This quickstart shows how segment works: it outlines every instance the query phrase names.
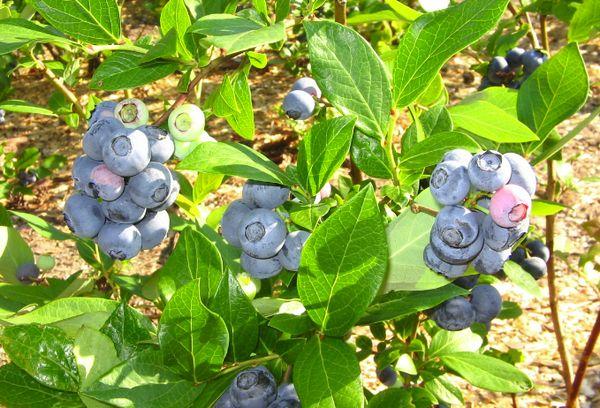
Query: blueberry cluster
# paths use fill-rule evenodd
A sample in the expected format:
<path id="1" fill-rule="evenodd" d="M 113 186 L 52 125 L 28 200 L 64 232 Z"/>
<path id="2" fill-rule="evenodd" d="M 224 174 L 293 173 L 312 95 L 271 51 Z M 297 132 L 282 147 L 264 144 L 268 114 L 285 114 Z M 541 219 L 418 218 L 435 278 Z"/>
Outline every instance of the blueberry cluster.
<path id="1" fill-rule="evenodd" d="M 174 109 L 169 116 L 168 123 L 169 131 L 173 138 L 175 147 L 174 154 L 179 159 L 183 159 L 189 155 L 201 142 L 215 142 L 215 139 L 210 136 L 205 130 L 205 117 L 203 112 L 198 106 L 191 104 L 184 104 Z"/>
<path id="2" fill-rule="evenodd" d="M 275 210 L 289 199 L 290 191 L 287 187 L 278 185 L 253 181 L 247 181 L 243 188 L 242 199 L 233 201 L 228 207 L 221 220 L 221 231 L 223 236 L 229 244 L 242 249 L 240 260 L 242 268 L 254 278 L 264 279 L 276 276 L 284 268 L 291 271 L 297 271 L 299 266 L 301 253 L 303 247 L 310 234 L 302 229 L 288 233 L 285 222 Z"/>
<path id="3" fill-rule="evenodd" d="M 89 121 L 89 128 L 83 138 L 83 149 L 85 154 L 75 160 L 72 175 L 77 192 L 67 199 L 64 209 L 64 217 L 68 226 L 74 234 L 82 238 L 95 238 L 101 250 L 114 259 L 131 259 L 144 249 L 150 249 L 161 243 L 169 229 L 169 216 L 166 210 L 175 202 L 180 188 L 176 174 L 163 165 L 173 156 L 175 146 L 171 135 L 160 128 L 148 125 L 148 111 L 143 102 L 137 99 L 127 99 L 118 103 L 104 101 L 97 106 Z"/>
<path id="4" fill-rule="evenodd" d="M 215 408 L 300 408 L 301 404 L 293 384 L 289 383 L 282 384 L 278 389 L 275 379 L 272 375 L 263 365 L 240 372 L 235 378 L 228 389 L 215 404 Z"/>
<path id="5" fill-rule="evenodd" d="M 525 242 L 525 247 L 516 248 L 511 255 L 510 259 L 518 264 L 535 279 L 538 280 L 546 275 L 547 271 L 547 263 L 550 257 L 550 252 L 548 247 L 540 240 L 531 240 Z"/>
<path id="6" fill-rule="evenodd" d="M 501 313 L 502 299 L 498 291 L 492 285 L 479 285 L 472 289 L 469 297 L 458 296 L 442 303 L 433 313 L 433 318 L 437 325 L 446 330 L 454 331 L 463 330 L 469 327 L 475 322 L 479 323 L 488 324 Z M 477 280 L 477 275 L 475 275 L 475 283 Z"/>
<path id="7" fill-rule="evenodd" d="M 288 117 L 295 120 L 305 120 L 312 116 L 316 107 L 316 100 L 321 99 L 321 92 L 315 80 L 309 77 L 304 77 L 299 79 L 293 84 L 292 91 L 286 95 L 283 101 L 283 109 Z"/>
<path id="8" fill-rule="evenodd" d="M 446 153 L 441 163 L 436 166 L 431 176 L 430 185 L 431 193 L 438 202 L 445 206 L 438 214 L 430 234 L 430 244 L 426 246 L 423 255 L 424 261 L 428 267 L 448 278 L 455 278 L 463 275 L 470 263 L 477 272 L 484 274 L 497 274 L 511 255 L 511 247 L 528 231 L 531 197 L 535 192 L 537 184 L 535 172 L 529 163 L 520 155 L 513 153 L 502 154 L 491 149 L 474 155 L 465 150 L 456 149 Z M 477 209 L 469 209 L 467 202 L 475 200 L 481 210 L 489 210 L 489 216 Z"/>
<path id="9" fill-rule="evenodd" d="M 493 58 L 488 67 L 487 76 L 483 79 L 479 89 L 481 90 L 491 86 L 499 86 L 503 85 L 516 89 L 520 88 L 521 84 L 525 80 L 544 62 L 548 59 L 546 55 L 538 50 L 526 50 L 516 47 L 507 52 L 506 57 L 498 56 Z"/>

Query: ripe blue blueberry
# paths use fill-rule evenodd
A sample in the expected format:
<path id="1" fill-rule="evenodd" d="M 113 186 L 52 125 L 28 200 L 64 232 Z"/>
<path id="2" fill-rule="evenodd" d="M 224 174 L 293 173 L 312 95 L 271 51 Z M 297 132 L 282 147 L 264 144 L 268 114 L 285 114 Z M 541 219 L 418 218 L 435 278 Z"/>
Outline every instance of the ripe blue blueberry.
<path id="1" fill-rule="evenodd" d="M 105 222 L 105 217 L 100 205 L 96 199 L 80 194 L 73 194 L 66 202 L 63 215 L 66 223 L 70 230 L 76 235 L 81 238 L 95 238 Z"/>
<path id="2" fill-rule="evenodd" d="M 277 275 L 281 272 L 282 268 L 281 264 L 277 256 L 265 259 L 255 258 L 242 251 L 240 258 L 240 263 L 242 268 L 253 277 L 259 279 L 266 279 Z"/>
<path id="3" fill-rule="evenodd" d="M 531 197 L 535 194 L 537 186 L 537 178 L 533 168 L 525 158 L 515 153 L 507 153 L 503 156 L 509 163 L 511 167 L 511 176 L 507 184 L 517 185 L 525 189 Z"/>
<path id="4" fill-rule="evenodd" d="M 496 224 L 489 215 L 485 217 L 482 229 L 483 229 L 485 244 L 495 251 L 503 251 L 511 248 L 523 235 L 527 233 L 529 226 L 529 219 L 524 220 L 519 224 L 517 226 L 508 228 L 502 227 Z"/>
<path id="5" fill-rule="evenodd" d="M 540 240 L 534 240 L 527 242 L 526 246 L 529 251 L 531 256 L 541 258 L 544 262 L 548 262 L 550 256 L 550 252 L 548 247 Z"/>
<path id="6" fill-rule="evenodd" d="M 287 201 L 290 195 L 290 189 L 284 186 L 274 184 L 248 180 L 243 187 L 242 199 L 245 204 L 253 208 L 255 207 L 269 209 L 275 209 Z"/>
<path id="7" fill-rule="evenodd" d="M 472 158 L 472 154 L 468 151 L 464 149 L 454 149 L 445 153 L 443 157 L 442 161 L 456 161 L 460 163 L 465 166 L 468 166 Z"/>
<path id="8" fill-rule="evenodd" d="M 492 192 L 504 186 L 509 181 L 511 174 L 511 169 L 510 164 L 501 153 L 493 150 L 488 150 L 474 156 L 469 164 L 468 171 L 470 181 L 473 186 L 479 190 L 488 192 Z"/>
<path id="9" fill-rule="evenodd" d="M 272 374 L 263 366 L 258 367 L 245 370 L 236 376 L 231 385 L 230 391 L 232 401 L 237 408 L 265 408 L 277 398 L 277 388 L 275 380 Z"/>
<path id="10" fill-rule="evenodd" d="M 442 238 L 435 229 L 432 229 L 430 236 L 430 244 L 434 252 L 441 260 L 454 265 L 463 265 L 474 259 L 482 249 L 484 241 L 482 234 L 478 234 L 475 240 L 469 245 L 465 247 L 452 247 L 442 240 Z"/>
<path id="11" fill-rule="evenodd" d="M 524 68 L 525 74 L 531 74 L 549 58 L 540 51 L 536 50 L 530 50 L 525 52 L 522 56 L 522 61 Z"/>
<path id="12" fill-rule="evenodd" d="M 480 285 L 471 290 L 471 304 L 476 313 L 475 321 L 479 323 L 486 323 L 490 322 L 499 315 L 502 305 L 502 299 L 500 294 L 497 289 L 490 285 Z"/>
<path id="13" fill-rule="evenodd" d="M 280 251 L 284 244 L 287 233 L 286 227 L 283 221 L 275 212 L 265 209 L 254 209 L 245 216 L 240 223 L 238 235 L 243 251 L 252 257 L 264 259 L 273 257 Z"/>
<path id="14" fill-rule="evenodd" d="M 77 191 L 82 192 L 91 197 L 94 197 L 94 191 L 91 184 L 91 174 L 94 169 L 102 164 L 101 162 L 93 160 L 87 156 L 83 155 L 78 157 L 75 161 L 73 166 L 72 175 L 74 186 Z"/>
<path id="15" fill-rule="evenodd" d="M 181 142 L 188 142 L 199 141 L 200 137 L 205 125 L 205 116 L 202 110 L 198 106 L 191 104 L 184 104 L 173 110 L 168 119 L 168 123 L 169 131 L 174 139 Z"/>
<path id="16" fill-rule="evenodd" d="M 26 284 L 30 284 L 38 278 L 40 274 L 40 270 L 36 264 L 32 263 L 26 263 L 19 266 L 16 271 L 16 277 L 21 283 Z"/>
<path id="17" fill-rule="evenodd" d="M 136 226 L 141 235 L 141 249 L 146 250 L 151 249 L 159 245 L 164 239 L 166 237 L 169 230 L 170 223 L 169 214 L 165 211 L 155 212 L 151 211 L 147 211 L 145 216 Z"/>
<path id="18" fill-rule="evenodd" d="M 180 184 L 178 180 L 178 175 L 174 171 L 170 171 L 171 175 L 171 179 L 170 190 L 169 195 L 166 201 L 162 204 L 152 209 L 152 211 L 157 212 L 166 210 L 172 206 L 176 201 L 180 191 Z"/>
<path id="19" fill-rule="evenodd" d="M 502 84 L 505 80 L 510 71 L 509 65 L 506 59 L 500 56 L 495 56 L 489 65 L 487 77 L 492 84 L 498 85 Z"/>
<path id="20" fill-rule="evenodd" d="M 144 125 L 148 122 L 149 114 L 147 107 L 141 100 L 134 98 L 126 99 L 118 103 L 115 107 L 114 116 L 122 122 L 125 127 L 130 128 L 136 128 Z"/>
<path id="21" fill-rule="evenodd" d="M 126 177 L 134 176 L 143 170 L 150 162 L 151 154 L 148 139 L 144 133 L 138 130 L 121 129 L 113 134 L 107 141 L 103 148 L 103 160 L 109 169 L 114 173 L 121 176 Z"/>
<path id="22" fill-rule="evenodd" d="M 295 388 L 293 384 L 288 383 L 286 384 L 282 384 L 278 389 L 277 395 L 277 399 L 268 406 L 268 408 L 301 408 L 301 404 Z"/>
<path id="23" fill-rule="evenodd" d="M 282 266 L 289 271 L 297 271 L 299 267 L 300 263 L 302 250 L 306 242 L 310 235 L 310 232 L 299 230 L 298 231 L 294 231 L 288 234 L 281 250 L 278 255 L 277 255 Z"/>
<path id="24" fill-rule="evenodd" d="M 134 257 L 140 252 L 142 243 L 141 239 L 141 235 L 139 231 L 134 225 L 128 224 L 123 224 L 108 222 L 102 227 L 98 235 L 97 242 L 102 251 L 114 259 L 121 260 L 130 259 Z"/>
<path id="25" fill-rule="evenodd" d="M 117 199 L 113 201 L 103 201 L 101 205 L 102 211 L 106 218 L 115 223 L 130 223 L 128 224 L 136 223 L 142 220 L 146 213 L 146 209 L 138 205 L 133 201 L 128 187 L 127 187 L 121 196 Z"/>
<path id="26" fill-rule="evenodd" d="M 427 245 L 423 253 L 423 259 L 425 263 L 429 268 L 438 273 L 448 278 L 452 278 L 457 277 L 463 275 L 466 271 L 468 267 L 467 263 L 457 265 L 448 263 L 440 259 L 432 249 L 431 245 Z"/>
<path id="27" fill-rule="evenodd" d="M 293 91 L 298 90 L 306 92 L 312 96 L 317 99 L 321 99 L 321 91 L 316 82 L 313 78 L 308 77 L 304 77 L 299 79 L 293 84 L 292 89 Z"/>
<path id="28" fill-rule="evenodd" d="M 376 373 L 378 378 L 380 382 L 388 387 L 390 387 L 394 385 L 397 381 L 397 374 L 396 370 L 392 367 L 388 365 L 389 366 L 387 366 L 380 370 L 376 370 Z"/>
<path id="29" fill-rule="evenodd" d="M 26 170 L 28 171 L 20 171 L 18 174 L 19 184 L 25 187 L 29 186 L 33 184 L 37 181 L 37 176 L 35 172 L 31 170 Z"/>
<path id="30" fill-rule="evenodd" d="M 430 186 L 430 190 L 435 199 L 441 204 L 446 205 L 452 205 L 461 203 L 468 195 L 470 188 L 470 184 L 467 169 L 464 165 L 457 161 L 444 161 L 437 165 L 431 175 Z"/>
<path id="31" fill-rule="evenodd" d="M 435 223 L 433 227 L 444 242 L 452 247 L 459 248 L 467 247 L 475 241 L 479 233 L 479 225 L 478 214 L 462 206 L 446 206 L 437 214 Z"/>
<path id="32" fill-rule="evenodd" d="M 130 194 L 133 201 L 140 206 L 146 208 L 156 208 L 165 202 L 169 197 L 171 189 L 172 177 L 171 173 L 167 167 L 160 163 L 154 162 L 150 162 L 147 167 L 137 174 L 129 179 L 128 188 Z"/>
<path id="33" fill-rule="evenodd" d="M 231 396 L 230 389 L 227 389 L 221 396 L 217 402 L 215 403 L 214 408 L 237 408 L 233 403 Z"/>
<path id="34" fill-rule="evenodd" d="M 507 52 L 506 57 L 506 59 L 511 69 L 516 69 L 522 65 L 522 57 L 525 52 L 525 50 L 521 48 L 517 47 L 515 47 Z"/>
<path id="35" fill-rule="evenodd" d="M 523 248 L 519 247 L 512 252 L 512 253 L 509 259 L 510 260 L 518 264 L 521 264 L 526 258 L 526 252 Z"/>
<path id="36" fill-rule="evenodd" d="M 475 274 L 473 275 L 463 276 L 458 278 L 453 281 L 454 284 L 462 288 L 467 289 L 471 289 L 478 283 L 479 275 L 480 274 Z"/>
<path id="37" fill-rule="evenodd" d="M 124 178 L 111 172 L 105 164 L 100 164 L 93 169 L 90 175 L 90 182 L 89 186 L 92 191 L 94 198 L 100 198 L 105 201 L 113 201 L 120 197 L 124 190 L 125 186 L 125 182 Z"/>
<path id="38" fill-rule="evenodd" d="M 83 149 L 87 156 L 98 161 L 102 160 L 102 152 L 104 146 L 114 133 L 123 127 L 119 121 L 113 118 L 104 118 L 95 121 L 84 135 L 83 140 Z"/>
<path id="39" fill-rule="evenodd" d="M 471 326 L 475 321 L 475 310 L 468 300 L 460 296 L 458 296 L 445 302 L 436 309 L 433 314 L 433 318 L 439 327 L 451 331 L 457 331 L 465 329 Z"/>
<path id="40" fill-rule="evenodd" d="M 472 262 L 473 269 L 482 274 L 492 275 L 498 273 L 503 268 L 504 264 L 509 258 L 511 252 L 510 249 L 502 251 L 495 251 L 487 245 L 484 245 L 481 251 Z"/>
<path id="41" fill-rule="evenodd" d="M 525 259 L 525 260 L 521 262 L 520 266 L 533 277 L 537 280 L 541 278 L 546 275 L 547 271 L 547 266 L 546 262 L 542 259 L 538 257 L 530 257 Z"/>
<path id="42" fill-rule="evenodd" d="M 239 248 L 241 245 L 238 233 L 241 221 L 251 210 L 249 207 L 240 200 L 236 200 L 231 202 L 222 217 L 221 222 L 221 231 L 224 238 L 229 244 Z"/>
<path id="43" fill-rule="evenodd" d="M 156 126 L 147 125 L 139 128 L 138 130 L 142 131 L 147 137 L 149 142 L 152 162 L 165 163 L 173 156 L 175 147 L 172 136 L 166 131 Z"/>
<path id="44" fill-rule="evenodd" d="M 312 116 L 315 109 L 315 102 L 313 98 L 309 93 L 299 90 L 294 90 L 286 95 L 283 101 L 283 109 L 287 116 L 296 120 L 305 120 Z"/>
<path id="45" fill-rule="evenodd" d="M 117 104 L 116 102 L 108 101 L 103 101 L 97 104 L 92 112 L 91 116 L 88 123 L 89 127 L 91 127 L 98 121 L 102 119 L 111 118 L 115 119 L 114 112 L 115 108 Z"/>

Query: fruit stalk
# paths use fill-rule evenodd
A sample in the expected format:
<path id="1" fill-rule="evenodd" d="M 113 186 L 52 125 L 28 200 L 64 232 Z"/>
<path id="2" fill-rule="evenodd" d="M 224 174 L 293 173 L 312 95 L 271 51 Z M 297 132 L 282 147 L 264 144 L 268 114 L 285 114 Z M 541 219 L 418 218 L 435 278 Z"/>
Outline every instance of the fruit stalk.
<path id="1" fill-rule="evenodd" d="M 540 22 L 540 28 L 542 36 L 542 46 L 546 52 L 550 55 L 550 51 L 548 34 L 547 29 L 547 16 L 543 14 L 541 14 L 539 18 Z"/>
<path id="2" fill-rule="evenodd" d="M 522 23 L 527 24 L 529 28 L 527 35 L 530 41 L 534 48 L 538 49 L 540 47 L 538 39 L 529 16 L 526 12 L 521 14 L 517 10 L 513 4 L 510 1 L 508 4 L 508 10 L 516 17 L 520 17 Z"/>

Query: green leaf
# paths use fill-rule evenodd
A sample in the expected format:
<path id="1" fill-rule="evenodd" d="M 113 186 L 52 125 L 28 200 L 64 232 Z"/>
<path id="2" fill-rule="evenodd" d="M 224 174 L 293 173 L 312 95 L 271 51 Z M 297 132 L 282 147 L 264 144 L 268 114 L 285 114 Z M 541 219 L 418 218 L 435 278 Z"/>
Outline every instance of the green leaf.
<path id="1" fill-rule="evenodd" d="M 269 26 L 265 26 L 246 18 L 229 14 L 211 14 L 198 19 L 188 31 L 198 34 L 206 35 L 205 41 L 217 48 L 222 48 L 226 50 L 228 54 L 255 48 L 259 46 L 285 40 L 286 38 L 284 21 L 281 21 Z"/>
<path id="2" fill-rule="evenodd" d="M 414 145 L 407 151 L 402 154 L 399 166 L 404 169 L 411 170 L 419 170 L 436 164 L 440 162 L 444 154 L 449 150 L 459 148 L 475 152 L 481 147 L 470 137 L 463 133 L 454 131 L 449 131 L 435 134 Z"/>
<path id="3" fill-rule="evenodd" d="M 130 307 L 125 303 L 121 303 L 106 321 L 100 331 L 111 339 L 116 349 L 118 356 L 124 360 L 128 359 L 141 349 L 145 348 L 142 342 L 147 342 L 152 339 L 151 332 L 154 332 L 154 328 L 151 322 L 147 317 L 136 310 Z"/>
<path id="4" fill-rule="evenodd" d="M 328 203 L 321 202 L 318 204 L 301 204 L 291 201 L 285 204 L 290 216 L 290 220 L 295 224 L 307 230 L 312 231 L 322 219 L 329 211 L 331 207 Z"/>
<path id="5" fill-rule="evenodd" d="M 450 405 L 464 406 L 464 402 L 461 390 L 451 382 L 448 375 L 444 374 L 444 375 L 439 376 L 425 382 L 424 388 L 436 397 L 440 401 L 442 401 Z"/>
<path id="6" fill-rule="evenodd" d="M 423 14 L 418 11 L 413 9 L 397 0 L 385 0 L 385 3 L 396 13 L 400 16 L 407 21 L 413 21 Z"/>
<path id="7" fill-rule="evenodd" d="M 129 51 L 125 52 L 115 52 L 102 63 L 95 72 L 90 84 L 91 89 L 100 89 L 108 91 L 113 91 L 132 88 L 156 81 L 171 74 L 178 68 L 178 63 L 164 60 L 156 60 L 142 64 L 141 61 L 145 55 Z"/>
<path id="8" fill-rule="evenodd" d="M 4 281 L 16 284 L 23 284 L 16 278 L 16 271 L 22 264 L 34 262 L 33 252 L 17 231 L 11 227 L 2 226 L 0 229 L 0 277 Z"/>
<path id="9" fill-rule="evenodd" d="M 352 142 L 351 151 L 352 159 L 359 169 L 371 177 L 386 179 L 391 179 L 393 176 L 393 167 L 383 147 L 378 139 L 368 136 L 356 129 Z"/>
<path id="10" fill-rule="evenodd" d="M 284 333 L 287 333 L 293 336 L 301 335 L 310 331 L 315 327 L 307 314 L 297 315 L 284 313 L 282 314 L 277 314 L 270 319 L 269 326 L 274 328 Z"/>
<path id="11" fill-rule="evenodd" d="M 73 343 L 62 330 L 55 327 L 36 325 L 5 326 L 0 336 L 0 342 L 9 358 L 14 363 L 45 386 L 64 391 L 77 391 L 80 381 L 73 349 Z"/>
<path id="12" fill-rule="evenodd" d="M 448 355 L 458 352 L 477 352 L 482 345 L 483 341 L 479 335 L 475 334 L 469 329 L 458 331 L 439 330 L 433 337 L 430 344 L 428 352 L 430 358 Z"/>
<path id="13" fill-rule="evenodd" d="M 569 24 L 568 37 L 568 41 L 584 42 L 595 37 L 600 29 L 600 4 L 594 0 L 585 0 L 580 4 L 575 2 L 569 3 L 577 8 Z"/>
<path id="14" fill-rule="evenodd" d="M 84 42 L 95 44 L 107 44 L 119 42 L 121 35 L 120 20 L 121 22 L 120 10 L 115 0 L 68 0 L 32 0 L 29 4 L 38 12 L 55 28 Z"/>
<path id="15" fill-rule="evenodd" d="M 213 300 L 210 305 L 210 309 L 221 317 L 225 323 L 229 332 L 229 353 L 234 361 L 242 361 L 248 358 L 255 348 L 258 342 L 258 320 L 256 311 L 250 300 L 246 295 L 238 283 L 237 279 L 229 271 L 223 277 Z"/>
<path id="16" fill-rule="evenodd" d="M 144 64 L 148 62 L 153 61 L 157 59 L 174 57 L 177 52 L 177 43 L 178 39 L 176 30 L 174 28 L 165 33 L 160 40 L 156 42 L 152 48 L 148 49 L 148 52 L 139 60 L 139 64 Z"/>
<path id="17" fill-rule="evenodd" d="M 18 367 L 14 364 L 6 364 L 0 367 L 0 390 L 6 390 L 0 393 L 0 405 L 7 408 L 46 408 L 50 407 L 71 408 L 83 408 L 84 406 L 76 393 L 58 391 L 44 386 Z"/>
<path id="18" fill-rule="evenodd" d="M 193 408 L 214 408 L 216 403 L 221 396 L 230 386 L 235 377 L 242 368 L 238 370 L 234 370 L 227 373 L 221 372 L 219 376 L 206 382 L 205 386 L 200 394 L 193 404 Z"/>
<path id="19" fill-rule="evenodd" d="M 345 116 L 319 122 L 314 125 L 302 140 L 298 149 L 297 168 L 299 182 L 311 195 L 315 195 L 330 180 L 337 169 L 342 165 L 349 151 L 355 121 L 354 117 Z"/>
<path id="20" fill-rule="evenodd" d="M 201 144 L 176 167 L 181 170 L 192 170 L 214 174 L 223 174 L 231 176 L 236 176 L 258 181 L 269 182 L 288 186 L 292 186 L 292 182 L 284 172 L 280 170 L 278 166 L 260 153 L 242 144 L 215 142 Z"/>
<path id="21" fill-rule="evenodd" d="M 215 191 L 219 188 L 222 183 L 224 176 L 219 174 L 214 174 L 198 173 L 198 174 L 193 186 L 193 199 L 194 203 L 200 203 L 211 193 Z"/>
<path id="22" fill-rule="evenodd" d="M 174 30 L 176 34 L 176 48 L 178 52 L 183 58 L 190 59 L 191 57 L 190 46 L 188 46 L 189 38 L 186 38 L 186 31 L 191 25 L 191 21 L 184 0 L 169 0 L 164 6 L 160 15 L 160 27 L 162 35 L 166 35 L 172 30 Z"/>
<path id="23" fill-rule="evenodd" d="M 32 214 L 27 213 L 23 212 L 14 211 L 10 211 L 12 215 L 14 215 L 22 219 L 33 229 L 44 238 L 55 240 L 60 240 L 75 239 L 75 236 L 61 231 L 45 220 Z"/>
<path id="24" fill-rule="evenodd" d="M 494 27 L 502 15 L 509 0 L 467 0 L 459 4 L 437 12 L 427 13 L 418 18 L 409 28 L 400 40 L 394 66 L 394 99 L 396 106 L 401 107 L 407 106 L 418 98 L 435 78 L 442 66 L 452 56 L 478 39 Z"/>
<path id="25" fill-rule="evenodd" d="M 386 133 L 391 110 L 391 94 L 389 81 L 384 64 L 379 57 L 363 37 L 353 30 L 339 24 L 327 21 L 304 22 L 308 40 L 309 54 L 313 75 L 324 95 L 331 103 L 345 115 L 353 115 L 357 117 L 356 125 L 363 133 L 380 138 Z"/>
<path id="26" fill-rule="evenodd" d="M 476 353 L 470 352 L 458 352 L 451 354 L 441 356 L 441 360 L 444 365 L 454 371 L 474 386 L 497 392 L 518 393 L 528 391 L 533 385 L 529 377 L 513 366 L 501 360 Z"/>
<path id="27" fill-rule="evenodd" d="M 228 348 L 229 338 L 227 327 L 221 317 L 207 308 L 201 301 L 202 284 L 199 278 L 178 289 L 166 306 L 161 317 L 158 334 L 159 342 L 167 363 L 176 365 L 178 371 L 196 383 L 201 380 L 207 379 L 221 368 Z"/>
<path id="28" fill-rule="evenodd" d="M 553 215 L 557 214 L 566 209 L 568 209 L 571 207 L 555 202 L 546 200 L 538 199 L 534 199 L 532 202 L 531 216 L 544 216 Z"/>
<path id="29" fill-rule="evenodd" d="M 5 18 L 0 20 L 0 55 L 7 54 L 22 47 L 27 44 L 42 42 L 49 42 L 63 45 L 67 45 L 72 42 L 67 39 L 60 36 L 48 26 L 43 26 L 25 19 L 17 18 Z"/>
<path id="30" fill-rule="evenodd" d="M 306 345 L 296 360 L 293 370 L 294 384 L 304 408 L 361 408 L 365 405 L 360 377 L 360 367 L 351 347 L 341 340 L 330 338 L 325 338 L 321 340 L 315 335 Z"/>
<path id="31" fill-rule="evenodd" d="M 542 298 L 542 294 L 541 289 L 534 278 L 528 273 L 522 269 L 519 265 L 512 261 L 508 261 L 510 262 L 505 263 L 503 269 L 508 278 L 514 283 L 528 293 L 537 298 L 540 299 Z"/>
<path id="32" fill-rule="evenodd" d="M 416 407 L 413 403 L 409 389 L 399 388 L 390 388 L 378 393 L 369 401 L 368 408 L 377 408 L 400 407 L 414 408 Z"/>
<path id="33" fill-rule="evenodd" d="M 474 134 L 498 143 L 520 143 L 538 140 L 540 138 L 525 125 L 516 118 L 497 106 L 484 100 L 473 100 L 468 103 L 460 103 L 449 109 L 456 127 L 462 128 Z"/>
<path id="34" fill-rule="evenodd" d="M 304 246 L 298 277 L 298 291 L 311 319 L 328 335 L 343 336 L 361 316 L 376 295 L 385 275 L 387 264 L 387 245 L 385 239 L 384 228 L 372 187 L 369 185 L 359 192 L 316 229 Z"/>
<path id="35" fill-rule="evenodd" d="M 55 300 L 28 313 L 8 318 L 2 320 L 16 325 L 33 323 L 46 324 L 51 324 L 75 317 L 97 312 L 105 313 L 107 317 L 115 310 L 119 303 L 115 301 L 101 298 L 91 298 L 78 297 L 74 298 L 65 298 Z"/>
<path id="36" fill-rule="evenodd" d="M 20 113 L 40 114 L 41 115 L 56 117 L 57 116 L 53 111 L 49 109 L 32 103 L 27 101 L 21 100 L 6 100 L 1 102 L 0 103 L 0 108 L 6 111 L 10 111 Z M 0 47 L 2 47 L 1 43 Z"/>
<path id="37" fill-rule="evenodd" d="M 438 133 L 445 132 L 453 130 L 453 123 L 449 112 L 443 105 L 437 105 L 422 113 L 418 118 L 418 122 L 413 122 L 407 129 L 402 138 L 402 149 L 407 151 L 415 144 L 419 141 L 418 126 L 419 122 L 425 137 L 428 137 Z"/>
<path id="38" fill-rule="evenodd" d="M 117 356 L 115 348 L 110 338 L 96 330 L 83 326 L 77 335 L 74 340 L 73 353 L 76 359 L 79 376 L 81 382 L 80 389 L 85 390 L 103 375 L 122 361 Z"/>
<path id="39" fill-rule="evenodd" d="M 202 299 L 207 302 L 213 297 L 216 292 L 224 270 L 223 261 L 217 247 L 202 233 L 192 228 L 187 228 L 181 233 L 173 252 L 161 270 L 160 275 L 159 288 L 166 287 L 179 288 L 196 279 L 199 279 L 201 290 Z"/>
<path id="40" fill-rule="evenodd" d="M 576 43 L 571 43 L 563 48 L 556 54 L 537 69 L 528 79 L 524 81 L 519 91 L 517 105 L 519 119 L 533 130 L 541 138 L 547 136 L 553 128 L 579 110 L 586 100 L 588 92 L 588 77 L 583 60 Z"/>

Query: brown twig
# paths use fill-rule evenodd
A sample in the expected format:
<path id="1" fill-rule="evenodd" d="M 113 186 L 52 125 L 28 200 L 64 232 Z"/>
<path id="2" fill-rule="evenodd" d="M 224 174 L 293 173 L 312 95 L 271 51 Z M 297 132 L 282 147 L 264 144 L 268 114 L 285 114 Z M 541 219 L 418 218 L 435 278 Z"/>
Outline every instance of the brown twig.
<path id="1" fill-rule="evenodd" d="M 438 211 L 433 209 L 416 203 L 412 203 L 410 207 L 411 207 L 411 211 L 414 213 L 424 213 L 430 215 L 434 217 L 438 215 Z"/>
<path id="2" fill-rule="evenodd" d="M 289 383 L 292 375 L 293 370 L 293 366 L 291 364 L 289 365 L 288 365 L 282 379 L 283 384 L 284 383 Z"/>
<path id="3" fill-rule="evenodd" d="M 574 407 L 577 401 L 579 392 L 592 354 L 596 343 L 600 334 L 600 311 L 599 309 L 596 320 L 581 356 L 577 371 L 575 375 L 571 389 L 568 395 L 566 406 L 568 408 Z"/>
<path id="4" fill-rule="evenodd" d="M 530 18 L 526 12 L 520 13 L 510 1 L 508 4 L 508 10 L 512 13 L 514 17 L 519 18 L 522 24 L 528 24 L 528 30 L 527 35 L 531 43 L 536 49 L 540 47 L 539 42 Z"/>
<path id="5" fill-rule="evenodd" d="M 512 395 L 511 393 L 511 397 L 512 403 L 513 408 L 518 408 L 517 397 L 517 395 L 513 393 Z"/>

